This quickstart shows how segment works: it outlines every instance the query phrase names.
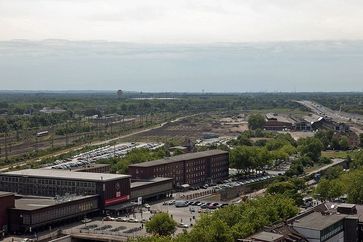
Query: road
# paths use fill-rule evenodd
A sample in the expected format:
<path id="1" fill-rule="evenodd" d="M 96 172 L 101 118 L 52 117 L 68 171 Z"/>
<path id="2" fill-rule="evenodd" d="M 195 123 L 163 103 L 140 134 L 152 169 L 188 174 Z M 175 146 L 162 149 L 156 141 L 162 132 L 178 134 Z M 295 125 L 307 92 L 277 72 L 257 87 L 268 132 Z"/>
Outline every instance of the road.
<path id="1" fill-rule="evenodd" d="M 307 177 L 313 174 L 318 173 L 329 168 L 333 166 L 335 166 L 344 162 L 346 160 L 344 159 L 332 159 L 332 163 L 331 163 L 320 168 L 307 173 L 307 174 L 303 176 L 306 177 Z"/>
<path id="2" fill-rule="evenodd" d="M 335 111 L 318 103 L 306 100 L 301 100 L 303 101 L 295 101 L 298 103 L 308 108 L 313 112 L 319 115 L 324 117 L 329 118 L 338 123 L 347 123 L 351 125 L 351 127 L 350 127 L 352 131 L 359 135 L 359 134 L 363 133 L 363 115 L 354 114 L 340 111 Z"/>
<path id="3" fill-rule="evenodd" d="M 4 172 L 8 170 L 10 167 L 17 166 L 22 167 L 20 166 L 25 166 L 32 162 L 36 160 L 57 156 L 68 153 L 68 152 L 80 150 L 85 147 L 87 146 L 91 146 L 106 145 L 112 142 L 135 135 L 161 128 L 169 123 L 170 122 L 165 122 L 146 129 L 136 131 L 125 135 L 119 136 L 118 137 L 106 140 L 92 143 L 88 144 L 84 144 L 80 146 L 54 153 L 55 154 L 48 155 L 34 159 L 19 163 L 14 163 L 5 167 L 0 169 L 0 172 Z M 199 113 L 197 114 L 189 115 L 180 117 L 170 121 L 172 123 L 180 121 L 186 118 L 188 118 L 199 115 Z"/>

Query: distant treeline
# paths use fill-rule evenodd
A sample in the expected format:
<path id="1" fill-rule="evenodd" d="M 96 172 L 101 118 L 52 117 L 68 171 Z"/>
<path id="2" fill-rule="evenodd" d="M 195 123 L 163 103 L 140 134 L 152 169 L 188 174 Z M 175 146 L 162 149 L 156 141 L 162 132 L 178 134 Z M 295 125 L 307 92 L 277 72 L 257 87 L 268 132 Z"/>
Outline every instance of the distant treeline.
<path id="1" fill-rule="evenodd" d="M 31 92 L 26 93 L 18 92 L 2 92 L 0 96 L 0 132 L 7 130 L 15 130 L 26 127 L 30 128 L 47 126 L 62 123 L 68 120 L 85 116 L 92 116 L 96 115 L 100 117 L 105 115 L 116 114 L 128 116 L 133 115 L 157 114 L 164 113 L 192 113 L 212 111 L 239 111 L 261 109 L 273 109 L 280 108 L 305 110 L 305 108 L 292 101 L 304 99 L 314 100 L 333 109 L 339 109 L 342 105 L 342 110 L 362 113 L 363 94 L 357 93 L 243 93 L 237 94 L 197 93 L 193 94 L 187 93 L 148 93 L 126 92 L 121 95 L 111 92 L 45 92 L 41 93 Z M 58 113 L 46 114 L 39 111 L 45 107 L 66 110 L 62 113 Z"/>

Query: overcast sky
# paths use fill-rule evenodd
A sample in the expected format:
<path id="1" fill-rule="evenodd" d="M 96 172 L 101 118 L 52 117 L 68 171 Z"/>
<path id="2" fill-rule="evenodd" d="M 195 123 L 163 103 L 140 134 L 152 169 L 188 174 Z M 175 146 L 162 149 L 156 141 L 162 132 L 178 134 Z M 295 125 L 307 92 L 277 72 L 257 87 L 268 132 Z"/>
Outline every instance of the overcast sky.
<path id="1" fill-rule="evenodd" d="M 35 40 L 53 38 L 76 40 L 105 40 L 150 43 L 194 43 L 217 42 L 240 42 L 263 41 L 357 39 L 363 39 L 363 0 L 358 0 L 0 0 L 0 40 L 21 39 L 30 39 Z"/>
<path id="2" fill-rule="evenodd" d="M 0 0 L 0 89 L 35 90 L 113 90 L 120 89 L 142 91 L 220 91 L 224 92 L 269 91 L 363 91 L 363 0 L 92 0 Z"/>

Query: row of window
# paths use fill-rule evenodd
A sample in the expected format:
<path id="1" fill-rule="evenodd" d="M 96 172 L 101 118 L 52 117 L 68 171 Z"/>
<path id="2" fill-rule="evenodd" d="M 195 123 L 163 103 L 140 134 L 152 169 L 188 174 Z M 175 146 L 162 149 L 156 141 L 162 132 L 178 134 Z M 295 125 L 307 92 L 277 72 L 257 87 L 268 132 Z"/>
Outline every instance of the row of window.
<path id="1" fill-rule="evenodd" d="M 61 207 L 47 211 L 46 211 L 39 213 L 33 214 L 31 223 L 36 224 L 51 220 L 55 220 L 64 217 L 95 209 L 97 209 L 97 200 L 93 200 L 91 201 L 87 201 L 79 204 L 75 204 L 67 206 Z M 24 216 L 23 219 L 23 223 L 26 224 L 30 224 L 29 218 L 26 217 L 28 216 Z"/>

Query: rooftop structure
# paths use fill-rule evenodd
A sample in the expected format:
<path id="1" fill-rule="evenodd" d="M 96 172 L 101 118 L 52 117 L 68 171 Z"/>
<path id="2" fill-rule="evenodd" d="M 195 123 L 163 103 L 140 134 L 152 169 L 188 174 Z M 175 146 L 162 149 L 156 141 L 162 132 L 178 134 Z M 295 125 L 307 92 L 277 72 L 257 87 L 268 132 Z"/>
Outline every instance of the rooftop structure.
<path id="1" fill-rule="evenodd" d="M 215 155 L 228 154 L 228 152 L 220 150 L 207 150 L 209 151 L 204 151 L 200 152 L 190 153 L 179 155 L 173 157 L 169 157 L 162 159 L 145 162 L 130 165 L 129 167 L 149 167 L 154 166 L 171 163 L 177 162 L 202 158 Z"/>
<path id="2" fill-rule="evenodd" d="M 262 232 L 256 234 L 252 236 L 251 235 L 251 239 L 259 241 L 265 241 L 267 242 L 272 241 L 270 242 L 278 241 L 282 240 L 284 237 L 283 235 L 269 232 L 262 231 Z"/>
<path id="3" fill-rule="evenodd" d="M 50 178 L 55 178 L 69 180 L 74 180 L 95 181 L 109 181 L 121 179 L 131 177 L 128 175 L 102 173 L 78 172 L 74 172 L 67 170 L 43 169 L 26 169 L 24 170 L 15 171 L 3 173 L 2 172 L 1 176 L 13 176 L 11 175 L 20 176 Z"/>
<path id="4" fill-rule="evenodd" d="M 314 212 L 310 214 L 299 219 L 294 221 L 293 224 L 294 228 L 303 228 L 315 230 L 322 230 L 337 223 L 338 222 L 343 220 L 345 216 L 344 215 L 334 214 L 330 214 L 324 215 L 324 213 Z"/>
<path id="5" fill-rule="evenodd" d="M 132 181 L 131 184 L 131 189 L 145 186 L 146 185 L 156 184 L 161 182 L 168 181 L 172 181 L 172 178 L 169 178 L 157 177 L 152 179 L 140 180 Z"/>
<path id="6" fill-rule="evenodd" d="M 14 195 L 14 194 L 10 192 L 6 192 L 0 191 L 0 199 L 2 197 L 6 197 Z"/>
<path id="7" fill-rule="evenodd" d="M 281 122 L 289 123 L 293 123 L 296 121 L 294 120 L 287 115 L 272 113 L 268 113 L 265 115 L 267 120 L 273 120 Z"/>
<path id="8" fill-rule="evenodd" d="M 17 193 L 22 195 L 45 196 L 49 197 L 62 196 L 69 194 L 86 195 L 99 195 L 99 199 L 101 206 L 107 206 L 128 201 L 130 196 L 130 176 L 126 175 L 86 172 L 76 172 L 67 170 L 45 169 L 25 169 L 27 170 L 22 170 L 4 173 L 0 173 L 0 190 Z"/>
<path id="9" fill-rule="evenodd" d="M 88 198 L 96 197 L 98 196 L 92 195 L 88 196 L 73 196 L 61 197 L 57 199 L 56 198 L 42 197 L 24 197 L 15 200 L 15 208 L 21 210 L 28 210 L 26 211 L 36 210 L 47 207 L 50 207 L 58 204 L 67 203 L 72 201 L 76 201 L 81 200 Z"/>

